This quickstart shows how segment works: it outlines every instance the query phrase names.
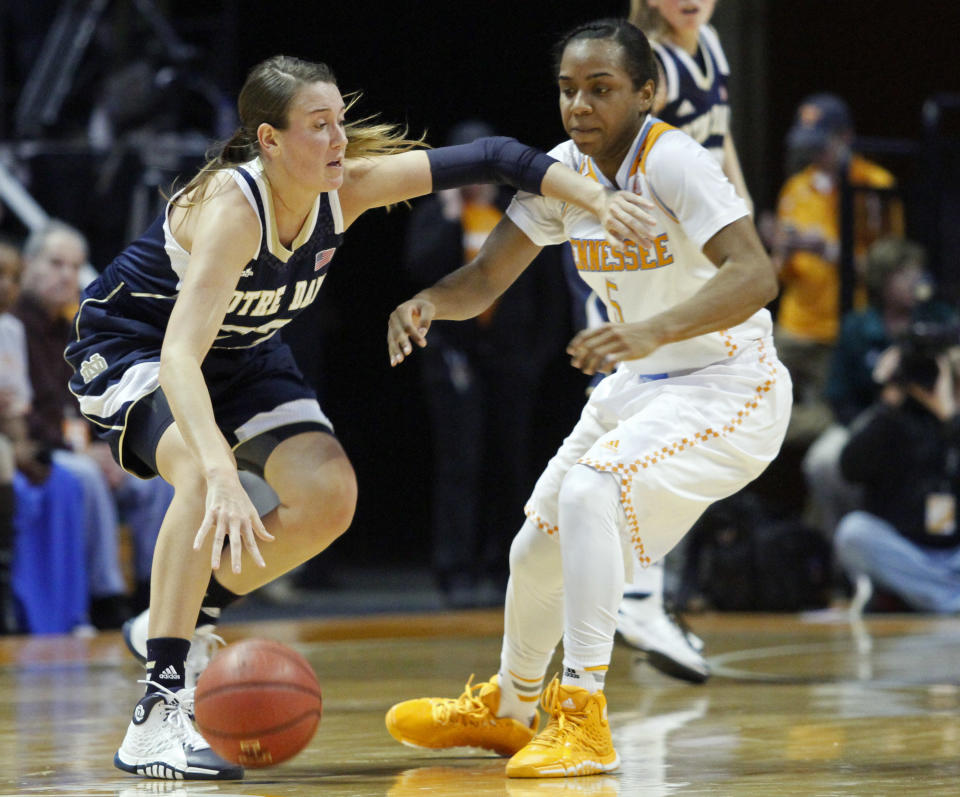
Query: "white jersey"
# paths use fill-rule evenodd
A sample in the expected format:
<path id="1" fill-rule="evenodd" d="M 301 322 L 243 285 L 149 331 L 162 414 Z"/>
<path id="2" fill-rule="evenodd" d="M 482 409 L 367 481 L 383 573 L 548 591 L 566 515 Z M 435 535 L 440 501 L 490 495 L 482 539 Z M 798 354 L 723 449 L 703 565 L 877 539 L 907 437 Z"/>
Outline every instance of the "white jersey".
<path id="1" fill-rule="evenodd" d="M 631 244 L 621 253 L 612 252 L 599 222 L 589 212 L 561 201 L 521 192 L 514 199 L 506 214 L 536 245 L 545 246 L 570 240 L 578 273 L 604 303 L 611 322 L 635 322 L 645 320 L 693 296 L 718 270 L 702 251 L 704 244 L 725 226 L 749 214 L 748 208 L 709 153 L 684 133 L 656 119 L 647 118 L 617 172 L 617 187 L 609 182 L 590 157 L 581 153 L 572 140 L 562 143 L 549 153 L 554 158 L 607 186 L 631 190 L 653 201 L 657 224 L 651 249 Z M 699 368 L 731 358 L 749 344 L 772 334 L 772 322 L 768 310 L 760 309 L 744 322 L 730 328 L 662 346 L 647 357 L 622 363 L 620 367 L 642 374 L 666 374 Z"/>

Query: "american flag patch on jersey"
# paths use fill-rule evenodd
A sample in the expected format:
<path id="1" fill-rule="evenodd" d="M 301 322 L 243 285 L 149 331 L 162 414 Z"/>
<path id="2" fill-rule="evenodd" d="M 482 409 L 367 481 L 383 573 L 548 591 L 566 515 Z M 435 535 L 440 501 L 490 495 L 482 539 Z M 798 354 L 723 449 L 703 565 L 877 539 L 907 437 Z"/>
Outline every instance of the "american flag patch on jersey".
<path id="1" fill-rule="evenodd" d="M 319 270 L 329 263 L 335 252 L 335 248 L 328 248 L 317 253 L 315 259 L 315 265 L 314 269 L 315 271 Z"/>

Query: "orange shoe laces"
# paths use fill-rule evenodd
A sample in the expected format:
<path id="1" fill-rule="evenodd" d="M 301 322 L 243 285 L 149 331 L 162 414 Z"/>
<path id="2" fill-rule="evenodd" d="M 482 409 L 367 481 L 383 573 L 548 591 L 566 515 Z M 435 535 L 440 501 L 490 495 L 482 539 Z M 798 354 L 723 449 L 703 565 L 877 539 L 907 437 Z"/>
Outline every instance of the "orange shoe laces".
<path id="1" fill-rule="evenodd" d="M 436 722 L 445 724 L 454 719 L 467 724 L 479 724 L 492 715 L 488 706 L 481 701 L 478 694 L 474 694 L 485 686 L 487 682 L 472 684 L 474 675 L 472 673 L 465 686 L 465 690 L 457 699 L 447 699 L 432 706 L 433 717 Z"/>
<path id="2" fill-rule="evenodd" d="M 535 738 L 531 743 L 551 747 L 562 743 L 568 733 L 580 727 L 587 719 L 588 715 L 586 711 L 575 711 L 561 706 L 559 698 L 559 689 L 560 683 L 558 678 L 554 678 L 544 691 L 541 700 L 542 707 L 549 714 L 550 718 L 545 728 Z"/>

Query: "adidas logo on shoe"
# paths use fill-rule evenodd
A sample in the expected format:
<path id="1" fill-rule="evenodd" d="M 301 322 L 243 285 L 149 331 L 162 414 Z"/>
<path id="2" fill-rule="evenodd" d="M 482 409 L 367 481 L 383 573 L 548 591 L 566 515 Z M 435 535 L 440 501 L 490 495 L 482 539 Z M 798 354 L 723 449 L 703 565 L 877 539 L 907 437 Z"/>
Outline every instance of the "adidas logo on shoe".
<path id="1" fill-rule="evenodd" d="M 180 674 L 174 665 L 168 665 L 157 677 L 158 679 L 169 680 L 176 680 L 180 678 Z"/>

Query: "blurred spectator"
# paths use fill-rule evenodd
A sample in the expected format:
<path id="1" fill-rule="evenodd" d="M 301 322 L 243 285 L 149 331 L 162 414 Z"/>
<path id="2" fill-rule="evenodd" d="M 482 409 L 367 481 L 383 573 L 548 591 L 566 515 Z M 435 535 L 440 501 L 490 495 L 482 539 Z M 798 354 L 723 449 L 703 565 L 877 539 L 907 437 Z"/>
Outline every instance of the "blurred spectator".
<path id="1" fill-rule="evenodd" d="M 102 443 L 91 443 L 87 423 L 81 419 L 67 384 L 72 372 L 62 355 L 79 298 L 79 275 L 87 260 L 87 242 L 81 232 L 57 220 L 31 235 L 25 244 L 22 294 L 14 311 L 26 329 L 30 376 L 35 397 L 29 419 L 30 436 L 53 450 L 53 461 L 67 469 L 82 482 L 85 500 L 86 552 L 91 602 L 91 621 L 99 627 L 116 627 L 130 614 L 118 548 L 118 501 L 134 511 L 128 515 L 135 550 L 137 593 L 144 603 L 149 592 L 149 562 L 162 518 L 173 489 L 160 480 L 151 480 L 146 488 L 136 484 L 136 478 L 118 469 Z M 151 508 L 150 512 L 136 511 L 142 507 Z"/>
<path id="2" fill-rule="evenodd" d="M 833 352 L 825 394 L 833 415 L 833 422 L 813 443 L 804 456 L 803 467 L 810 498 L 811 522 L 831 537 L 840 516 L 860 506 L 860 489 L 843 478 L 839 466 L 840 453 L 848 438 L 850 424 L 879 397 L 881 387 L 874 379 L 873 372 L 881 354 L 897 340 L 926 324 L 929 329 L 956 321 L 957 313 L 952 306 L 933 297 L 933 286 L 927 273 L 925 252 L 917 243 L 900 238 L 884 238 L 873 244 L 867 253 L 864 279 L 868 300 L 867 307 L 846 314 Z"/>
<path id="3" fill-rule="evenodd" d="M 20 631 L 41 632 L 68 632 L 87 623 L 87 583 L 83 547 L 82 513 L 83 495 L 79 482 L 65 470 L 50 463 L 49 454 L 28 437 L 26 419 L 32 397 L 27 364 L 26 334 L 20 321 L 8 312 L 17 300 L 22 262 L 18 248 L 0 242 L 0 634 Z"/>
<path id="4" fill-rule="evenodd" d="M 841 308 L 840 240 L 841 232 L 840 181 L 843 174 L 855 189 L 890 189 L 896 179 L 884 169 L 850 150 L 855 130 L 848 105 L 839 96 L 823 93 L 804 98 L 797 110 L 795 121 L 787 136 L 789 178 L 781 190 L 773 231 L 768 230 L 768 241 L 783 284 L 778 307 L 776 336 L 778 353 L 794 379 L 795 395 L 793 414 L 787 440 L 807 444 L 830 422 L 830 413 L 823 396 L 832 348 L 839 331 Z M 870 244 L 883 235 L 903 235 L 903 209 L 899 200 L 886 200 L 876 192 L 857 190 L 854 199 L 854 243 L 858 275 L 862 274 L 862 260 Z M 858 291 L 857 307 L 863 304 L 862 289 Z"/>
<path id="5" fill-rule="evenodd" d="M 14 490 L 13 483 L 17 449 L 22 447 L 26 439 L 24 419 L 32 395 L 27 378 L 25 337 L 22 324 L 8 312 L 17 298 L 21 265 L 20 253 L 12 246 L 0 242 L 0 635 L 18 630 L 11 581 L 14 541 Z"/>
<path id="6" fill-rule="evenodd" d="M 502 602 L 507 573 L 509 544 L 536 474 L 530 460 L 533 416 L 538 386 L 547 363 L 563 346 L 567 320 L 552 308 L 566 304 L 562 271 L 556 253 L 548 251 L 518 279 L 501 300 L 475 319 L 464 322 L 437 322 L 431 326 L 431 344 L 418 357 L 428 406 L 433 448 L 432 559 L 438 585 L 452 607 Z M 403 257 L 405 271 L 417 289 L 428 286 L 471 259 L 501 217 L 510 195 L 489 184 L 442 191 L 417 203 L 410 217 Z M 494 132 L 484 121 L 465 121 L 453 127 L 447 145 L 467 143 Z"/>
<path id="7" fill-rule="evenodd" d="M 960 612 L 960 538 L 957 527 L 956 505 L 960 489 L 960 422 L 957 412 L 955 347 L 949 352 L 942 337 L 914 335 L 891 349 L 878 366 L 884 386 L 880 400 L 857 422 L 840 459 L 844 477 L 864 485 L 864 508 L 844 516 L 837 528 L 834 547 L 841 563 L 858 584 L 857 605 L 862 604 L 873 583 L 900 598 L 911 609 L 930 612 Z"/>

